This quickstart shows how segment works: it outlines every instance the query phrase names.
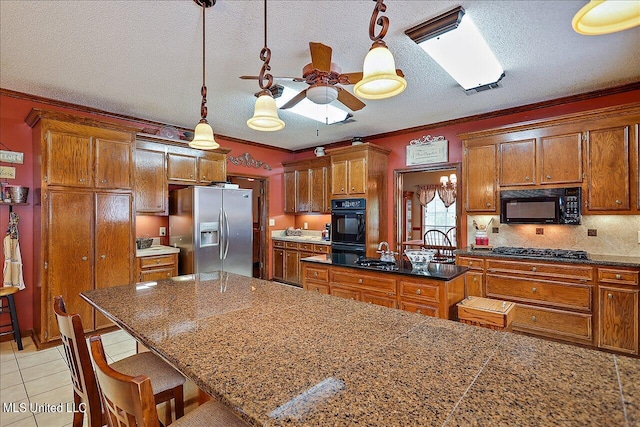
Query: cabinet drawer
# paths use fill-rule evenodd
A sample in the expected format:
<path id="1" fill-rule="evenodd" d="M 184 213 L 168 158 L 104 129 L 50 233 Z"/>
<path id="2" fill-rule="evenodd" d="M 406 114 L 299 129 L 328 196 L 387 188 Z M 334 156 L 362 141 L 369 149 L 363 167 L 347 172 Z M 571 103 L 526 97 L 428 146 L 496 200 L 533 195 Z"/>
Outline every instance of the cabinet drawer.
<path id="1" fill-rule="evenodd" d="M 456 261 L 456 265 L 467 267 L 472 270 L 477 270 L 482 271 L 484 267 L 484 259 L 474 258 L 462 256 L 457 256 Z"/>
<path id="2" fill-rule="evenodd" d="M 332 271 L 332 283 L 351 285 L 357 286 L 359 288 L 363 288 L 393 293 L 395 296 L 396 290 L 396 283 L 395 279 L 381 277 L 368 275 L 360 275 L 348 273 L 340 271 Z"/>
<path id="3" fill-rule="evenodd" d="M 421 304 L 416 302 L 400 301 L 400 309 L 406 311 L 430 316 L 434 317 L 438 317 L 439 307 L 425 304 Z"/>
<path id="4" fill-rule="evenodd" d="M 140 257 L 140 268 L 142 269 L 153 268 L 161 266 L 167 266 L 175 264 L 175 255 L 164 255 L 160 256 L 156 256 Z"/>
<path id="5" fill-rule="evenodd" d="M 499 299 L 508 299 L 525 302 L 531 302 L 585 311 L 592 311 L 592 287 L 587 285 L 549 281 L 544 281 L 526 278 L 515 277 L 487 274 L 486 292 L 488 297 L 496 297 Z"/>
<path id="6" fill-rule="evenodd" d="M 164 268 L 165 269 L 153 269 L 145 270 L 140 272 L 140 281 L 142 282 L 153 281 L 170 278 L 173 276 L 173 268 L 168 269 Z"/>
<path id="7" fill-rule="evenodd" d="M 304 279 L 310 279 L 314 281 L 328 282 L 329 278 L 329 273 L 328 268 L 316 267 L 306 266 L 304 270 L 305 274 Z"/>
<path id="8" fill-rule="evenodd" d="M 360 301 L 360 291 L 352 289 L 344 288 L 336 286 L 331 286 L 330 290 L 330 294 L 334 296 L 338 296 L 338 297 Z"/>
<path id="9" fill-rule="evenodd" d="M 591 342 L 593 338 L 592 329 L 592 315 L 579 313 L 574 313 L 563 311 L 529 306 L 521 304 L 517 304 L 515 310 L 515 316 L 513 327 L 515 329 L 538 333 L 542 335 L 549 335 L 558 337 L 571 338 Z"/>
<path id="10" fill-rule="evenodd" d="M 361 301 L 368 303 L 382 306 L 390 308 L 397 308 L 397 302 L 395 298 L 391 298 L 387 296 L 363 292 L 361 297 Z"/>
<path id="11" fill-rule="evenodd" d="M 307 281 L 304 286 L 306 290 L 316 292 L 322 294 L 329 294 L 329 285 L 308 281 Z"/>
<path id="12" fill-rule="evenodd" d="M 313 252 L 314 248 L 314 245 L 310 243 L 298 243 L 298 248 L 303 251 Z"/>
<path id="13" fill-rule="evenodd" d="M 299 244 L 296 242 L 292 242 L 286 241 L 285 243 L 285 247 L 288 249 L 297 249 L 299 248 Z"/>
<path id="14" fill-rule="evenodd" d="M 285 242 L 281 240 L 273 240 L 273 245 L 274 247 L 283 248 L 285 247 Z"/>
<path id="15" fill-rule="evenodd" d="M 330 253 L 330 246 L 328 245 L 321 245 L 315 244 L 314 247 L 314 252 L 317 253 L 327 254 Z"/>
<path id="16" fill-rule="evenodd" d="M 637 271 L 624 270 L 604 268 L 598 268 L 598 281 L 604 283 L 618 284 L 631 285 L 638 285 L 639 272 Z"/>
<path id="17" fill-rule="evenodd" d="M 437 284 L 423 283 L 401 280 L 399 290 L 401 297 L 409 297 L 426 301 L 433 302 L 437 304 L 440 302 L 439 287 Z"/>
<path id="18" fill-rule="evenodd" d="M 549 277 L 553 279 L 566 279 L 584 281 L 593 281 L 593 268 L 591 267 L 577 265 L 542 263 L 535 262 L 505 261 L 489 259 L 486 262 L 487 273 L 494 273 L 498 272 L 505 273 L 516 273 L 534 276 L 540 276 Z"/>

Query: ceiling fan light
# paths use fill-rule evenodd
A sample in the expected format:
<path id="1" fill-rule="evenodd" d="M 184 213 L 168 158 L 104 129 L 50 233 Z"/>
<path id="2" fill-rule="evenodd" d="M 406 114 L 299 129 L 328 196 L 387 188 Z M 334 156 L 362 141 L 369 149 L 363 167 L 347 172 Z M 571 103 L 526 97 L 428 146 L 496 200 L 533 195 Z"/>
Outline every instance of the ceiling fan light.
<path id="1" fill-rule="evenodd" d="M 320 105 L 328 104 L 332 102 L 337 99 L 338 95 L 338 91 L 335 87 L 327 85 L 319 85 L 307 88 L 306 97 L 311 101 L 316 104 L 322 104 Z"/>
<path id="2" fill-rule="evenodd" d="M 220 145 L 215 141 L 212 128 L 205 119 L 202 119 L 196 127 L 195 127 L 193 140 L 189 142 L 189 146 L 193 148 L 198 149 L 209 150 L 219 148 Z"/>
<path id="3" fill-rule="evenodd" d="M 403 77 L 396 75 L 395 62 L 392 54 L 385 45 L 373 46 L 367 54 L 364 61 L 363 70 L 363 77 L 354 87 L 354 91 L 357 96 L 367 99 L 385 99 L 399 94 L 406 89 L 406 81 Z"/>
<path id="4" fill-rule="evenodd" d="M 276 103 L 272 96 L 268 94 L 261 94 L 256 100 L 253 117 L 247 120 L 247 126 L 252 129 L 259 131 L 277 131 L 282 129 L 285 127 L 285 123 L 280 119 L 278 115 Z"/>
<path id="5" fill-rule="evenodd" d="M 592 0 L 579 10 L 574 17 L 572 21 L 572 27 L 577 33 L 585 35 L 600 35 L 607 34 L 624 30 L 640 25 L 640 4 L 637 0 L 628 1 Z"/>

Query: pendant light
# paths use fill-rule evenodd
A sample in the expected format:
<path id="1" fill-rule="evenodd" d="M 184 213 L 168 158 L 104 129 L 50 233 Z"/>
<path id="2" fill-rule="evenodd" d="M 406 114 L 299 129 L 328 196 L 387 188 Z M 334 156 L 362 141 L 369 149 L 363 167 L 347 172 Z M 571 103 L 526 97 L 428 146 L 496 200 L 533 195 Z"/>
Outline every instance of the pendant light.
<path id="1" fill-rule="evenodd" d="M 265 42 L 260 54 L 260 58 L 263 62 L 258 79 L 261 90 L 257 95 L 258 97 L 255 104 L 254 113 L 253 117 L 247 120 L 247 126 L 252 129 L 260 131 L 277 131 L 284 128 L 285 124 L 278 116 L 276 103 L 269 89 L 273 83 L 273 76 L 267 72 L 271 69 L 269 64 L 271 55 L 271 51 L 267 46 L 267 0 L 264 0 L 264 38 Z"/>
<path id="2" fill-rule="evenodd" d="M 393 56 L 382 39 L 383 39 L 387 32 L 389 24 L 389 19 L 385 16 L 381 16 L 377 18 L 379 12 L 386 12 L 386 6 L 383 0 L 374 0 L 376 4 L 370 20 L 369 35 L 373 43 L 365 58 L 363 68 L 363 77 L 354 87 L 354 91 L 357 96 L 367 99 L 382 99 L 392 97 L 399 94 L 405 90 L 407 84 L 405 79 L 396 73 L 395 62 Z M 374 33 L 376 23 L 382 27 L 377 37 Z"/>
<path id="3" fill-rule="evenodd" d="M 636 0 L 592 0 L 579 10 L 574 17 L 572 21 L 573 28 L 577 33 L 585 35 L 600 35 L 612 33 L 628 29 L 640 25 L 640 3 Z"/>
<path id="4" fill-rule="evenodd" d="M 220 145 L 215 141 L 212 128 L 207 121 L 207 110 L 206 103 L 207 89 L 205 83 L 205 10 L 215 4 L 215 0 L 193 0 L 196 4 L 202 7 L 203 21 L 203 41 L 202 45 L 203 51 L 203 66 L 202 71 L 203 79 L 201 91 L 202 100 L 201 103 L 201 119 L 196 127 L 195 127 L 193 140 L 189 142 L 189 146 L 193 148 L 207 150 L 219 148 Z"/>

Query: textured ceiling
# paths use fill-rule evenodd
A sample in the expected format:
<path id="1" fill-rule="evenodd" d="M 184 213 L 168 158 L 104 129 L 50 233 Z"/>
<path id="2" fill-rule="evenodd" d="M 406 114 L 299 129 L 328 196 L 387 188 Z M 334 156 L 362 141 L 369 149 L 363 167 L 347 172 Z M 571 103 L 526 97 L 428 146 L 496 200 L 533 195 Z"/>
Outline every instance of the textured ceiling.
<path id="1" fill-rule="evenodd" d="M 264 42 L 263 1 L 218 0 L 215 6 L 207 10 L 207 75 L 209 118 L 215 133 L 288 149 L 297 149 L 403 129 L 640 81 L 640 27 L 604 36 L 581 36 L 571 29 L 571 19 L 587 0 L 537 1 L 385 1 L 390 27 L 385 39 L 408 83 L 407 91 L 394 98 L 376 101 L 364 100 L 368 106 L 354 113 L 355 121 L 327 126 L 285 111 L 279 112 L 287 127 L 281 132 L 266 133 L 249 130 L 245 121 L 253 115 L 254 93 L 259 90 L 258 81 L 238 79 L 240 75 L 258 75 L 262 64 L 258 56 Z M 192 0 L 160 1 L 54 1 L 0 0 L 0 87 L 193 129 L 200 116 L 202 12 Z M 333 47 L 333 60 L 346 72 L 361 71 L 363 60 L 371 44 L 367 31 L 374 1 L 285 1 L 268 1 L 268 44 L 272 51 L 272 74 L 283 76 L 301 76 L 303 66 L 310 61 L 308 41 L 320 42 Z M 467 96 L 454 80 L 403 33 L 406 29 L 460 5 L 464 7 L 494 50 L 506 73 L 501 88 Z M 290 82 L 284 84 L 300 91 L 308 85 Z"/>

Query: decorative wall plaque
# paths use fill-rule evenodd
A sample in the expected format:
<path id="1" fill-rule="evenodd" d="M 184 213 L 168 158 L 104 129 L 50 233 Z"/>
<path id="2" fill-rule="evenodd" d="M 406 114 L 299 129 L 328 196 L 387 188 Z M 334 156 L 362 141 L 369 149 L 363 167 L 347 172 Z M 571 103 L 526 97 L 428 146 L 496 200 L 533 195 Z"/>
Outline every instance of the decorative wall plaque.
<path id="1" fill-rule="evenodd" d="M 16 168 L 14 167 L 0 166 L 0 178 L 5 179 L 15 179 L 16 173 Z"/>
<path id="2" fill-rule="evenodd" d="M 261 161 L 252 158 L 250 154 L 247 152 L 236 157 L 228 155 L 227 158 L 228 161 L 235 165 L 248 167 L 259 168 L 263 168 L 270 171 L 271 167 L 267 164 Z"/>
<path id="3" fill-rule="evenodd" d="M 17 164 L 23 164 L 24 158 L 24 153 L 18 152 L 8 151 L 4 151 L 0 150 L 0 162 L 12 163 Z"/>
<path id="4" fill-rule="evenodd" d="M 448 142 L 443 136 L 431 137 L 429 134 L 422 137 L 423 138 L 411 140 L 409 144 L 406 148 L 406 166 L 436 163 L 444 163 L 448 162 Z"/>

